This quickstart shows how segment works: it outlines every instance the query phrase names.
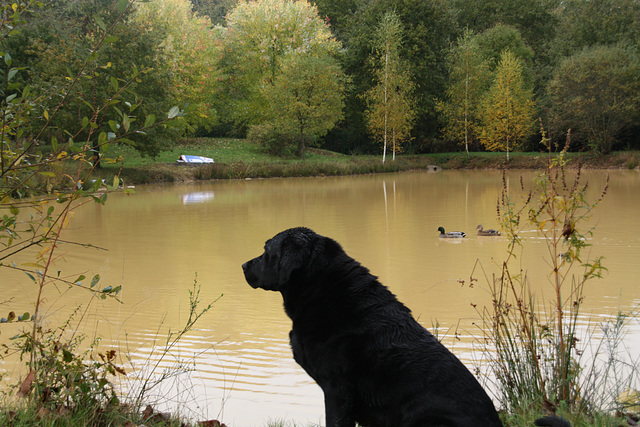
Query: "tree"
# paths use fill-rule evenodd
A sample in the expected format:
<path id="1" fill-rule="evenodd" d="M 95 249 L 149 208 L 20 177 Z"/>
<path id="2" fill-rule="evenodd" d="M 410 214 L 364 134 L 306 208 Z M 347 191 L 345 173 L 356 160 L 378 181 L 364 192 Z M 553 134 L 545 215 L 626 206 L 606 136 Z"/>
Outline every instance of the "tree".
<path id="1" fill-rule="evenodd" d="M 482 128 L 480 140 L 485 147 L 492 151 L 507 151 L 507 160 L 509 160 L 509 152 L 520 145 L 532 133 L 533 127 L 532 117 L 534 112 L 534 104 L 532 100 L 532 92 L 526 89 L 523 80 L 521 62 L 508 49 L 501 56 L 496 73 L 496 78 L 485 98 L 482 115 Z"/>
<path id="2" fill-rule="evenodd" d="M 585 48 L 600 45 L 613 45 L 622 42 L 632 45 L 640 43 L 640 2 L 633 0 L 600 0 L 596 1 L 580 0 L 563 0 L 556 12 L 559 18 L 558 28 L 562 28 L 557 34 L 551 45 L 551 51 L 557 59 L 571 56 Z"/>
<path id="3" fill-rule="evenodd" d="M 480 54 L 487 62 L 489 68 L 493 73 L 497 68 L 502 54 L 505 50 L 509 50 L 521 63 L 523 76 L 525 83 L 528 87 L 533 87 L 532 67 L 534 54 L 532 49 L 528 46 L 521 34 L 516 28 L 502 24 L 498 24 L 493 27 L 484 31 L 477 36 L 477 43 Z"/>
<path id="4" fill-rule="evenodd" d="M 318 17 L 317 8 L 304 0 L 291 1 L 285 0 L 259 0 L 251 2 L 241 2 L 227 17 L 227 27 L 221 30 L 224 48 L 224 54 L 221 64 L 224 71 L 224 91 L 219 99 L 220 110 L 226 114 L 225 120 L 234 122 L 237 129 L 241 131 L 264 120 L 270 109 L 271 100 L 265 98 L 265 86 L 273 86 L 280 74 L 284 57 L 294 52 L 318 56 L 335 55 L 341 45 L 332 36 L 327 24 Z"/>
<path id="5" fill-rule="evenodd" d="M 448 57 L 450 70 L 449 83 L 445 100 L 437 103 L 436 108 L 441 114 L 444 122 L 443 135 L 449 140 L 456 142 L 464 142 L 465 150 L 469 158 L 469 143 L 477 139 L 477 128 L 479 117 L 478 106 L 488 87 L 490 74 L 487 62 L 481 57 L 477 40 L 472 31 L 466 28 L 463 35 L 458 38 L 457 45 L 451 49 Z"/>
<path id="6" fill-rule="evenodd" d="M 133 3 L 108 0 L 80 0 L 75 2 L 45 3 L 43 7 L 30 12 L 29 18 L 16 36 L 4 40 L 4 50 L 19 53 L 13 58 L 27 69 L 17 78 L 35 93 L 43 94 L 41 102 L 50 119 L 35 119 L 23 128 L 26 135 L 36 135 L 45 140 L 55 138 L 60 141 L 70 138 L 91 145 L 94 150 L 93 163 L 99 165 L 100 148 L 113 135 L 130 128 L 135 116 L 145 116 L 170 109 L 172 98 L 166 94 L 171 82 L 168 75 L 159 65 L 156 53 L 161 42 L 140 23 L 131 20 Z M 156 127 L 145 132 L 131 134 L 121 142 L 131 143 L 143 154 L 154 155 L 159 152 L 163 139 L 175 131 L 162 127 Z M 52 113 L 61 100 L 55 96 L 72 82 L 74 82 L 66 104 L 66 108 Z M 84 125 L 73 134 L 69 134 L 69 129 L 76 129 L 77 122 Z M 101 40 L 101 50 L 93 51 L 93 46 Z M 118 19 L 128 24 L 112 26 Z M 84 57 L 87 51 L 92 53 L 86 62 Z M 82 79 L 73 80 L 81 71 Z M 103 108 L 108 103 L 110 108 Z"/>
<path id="7" fill-rule="evenodd" d="M 367 109 L 365 93 L 376 84 L 376 76 L 370 60 L 373 44 L 372 29 L 377 27 L 386 13 L 392 11 L 399 17 L 403 27 L 403 42 L 400 48 L 400 55 L 405 61 L 406 71 L 415 85 L 413 96 L 416 115 L 412 131 L 412 141 L 418 141 L 413 147 L 428 147 L 426 142 L 438 132 L 437 116 L 435 112 L 435 100 L 444 96 L 447 72 L 444 59 L 448 47 L 458 31 L 449 0 L 373 0 L 369 1 L 353 0 L 321 0 L 317 2 L 322 15 L 328 15 L 334 32 L 345 47 L 344 54 L 340 57 L 346 74 L 350 76 L 352 83 L 345 99 L 345 119 L 326 136 L 328 147 L 344 152 L 354 151 L 369 152 L 376 148 L 371 143 L 364 113 Z"/>
<path id="8" fill-rule="evenodd" d="M 188 0 L 155 0 L 150 2 L 140 2 L 131 20 L 145 29 L 145 33 L 159 41 L 159 47 L 156 51 L 157 68 L 170 77 L 166 88 L 172 104 L 189 105 L 188 112 L 181 120 L 189 130 L 199 127 L 210 129 L 216 122 L 217 115 L 213 107 L 213 100 L 218 89 L 220 74 L 217 62 L 221 54 L 221 46 L 211 27 L 209 18 L 196 15 L 192 10 L 192 3 Z"/>
<path id="9" fill-rule="evenodd" d="M 365 114 L 369 133 L 377 140 L 383 143 L 383 152 L 382 163 L 386 162 L 386 151 L 391 137 L 393 157 L 395 161 L 395 154 L 400 150 L 402 141 L 409 138 L 415 115 L 412 96 L 414 86 L 407 72 L 407 66 L 400 56 L 400 48 L 402 41 L 402 31 L 400 19 L 394 12 L 388 12 L 383 17 L 376 30 L 375 37 L 375 49 L 372 59 L 374 65 L 376 80 L 376 85 L 365 94 L 368 108 Z"/>
<path id="10" fill-rule="evenodd" d="M 555 33 L 558 19 L 556 9 L 560 4 L 565 3 L 558 0 L 452 0 L 453 7 L 457 10 L 458 23 L 463 28 L 467 27 L 478 34 L 498 25 L 510 26 L 522 34 L 527 45 L 539 48 L 545 46 L 553 37 Z M 541 53 L 538 49 L 536 55 Z"/>
<path id="11" fill-rule="evenodd" d="M 343 99 L 343 83 L 345 79 L 341 69 L 336 59 L 330 56 L 322 55 L 318 56 L 294 51 L 284 57 L 282 61 L 280 73 L 272 85 L 265 86 L 264 91 L 265 98 L 271 101 L 270 118 L 274 125 L 277 133 L 297 135 L 298 143 L 298 153 L 304 161 L 308 142 L 323 136 L 342 118 L 344 104 Z"/>
<path id="12" fill-rule="evenodd" d="M 586 137 L 587 143 L 592 149 L 601 153 L 609 153 L 612 149 L 617 137 L 624 128 L 640 122 L 640 65 L 636 51 L 618 44 L 617 46 L 597 46 L 586 49 L 564 60 L 557 69 L 548 89 L 553 108 L 553 116 L 557 127 L 564 129 L 571 128 L 574 135 Z"/>

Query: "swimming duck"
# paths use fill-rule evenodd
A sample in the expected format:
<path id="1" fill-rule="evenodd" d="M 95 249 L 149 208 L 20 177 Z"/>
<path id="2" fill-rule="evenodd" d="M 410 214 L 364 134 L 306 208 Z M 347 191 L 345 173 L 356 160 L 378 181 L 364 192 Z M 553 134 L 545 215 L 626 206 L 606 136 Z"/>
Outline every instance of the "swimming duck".
<path id="1" fill-rule="evenodd" d="M 458 231 L 450 232 L 446 232 L 445 234 L 445 230 L 443 227 L 439 227 L 438 230 L 440 233 L 439 237 L 444 238 L 462 238 L 466 236 L 466 233 Z"/>
<path id="2" fill-rule="evenodd" d="M 480 236 L 500 236 L 501 234 L 500 232 L 494 229 L 490 229 L 484 230 L 482 225 L 481 224 L 477 226 L 478 234 Z"/>

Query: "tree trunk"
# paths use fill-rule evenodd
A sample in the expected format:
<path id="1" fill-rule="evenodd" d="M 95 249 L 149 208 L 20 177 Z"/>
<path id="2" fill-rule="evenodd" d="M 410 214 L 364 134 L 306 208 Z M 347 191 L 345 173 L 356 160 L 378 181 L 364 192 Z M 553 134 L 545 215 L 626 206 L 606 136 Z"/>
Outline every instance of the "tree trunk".
<path id="1" fill-rule="evenodd" d="M 298 153 L 302 160 L 306 160 L 306 151 L 305 147 L 306 147 L 304 134 L 301 130 L 298 147 Z"/>

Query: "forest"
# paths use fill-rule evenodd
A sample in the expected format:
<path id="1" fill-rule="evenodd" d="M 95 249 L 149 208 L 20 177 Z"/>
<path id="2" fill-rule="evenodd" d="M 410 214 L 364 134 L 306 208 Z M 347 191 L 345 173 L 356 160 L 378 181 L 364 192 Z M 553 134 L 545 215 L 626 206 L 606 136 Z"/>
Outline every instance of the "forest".
<path id="1" fill-rule="evenodd" d="M 20 138 L 47 144 L 72 138 L 92 146 L 96 152 L 119 133 L 128 134 L 119 140 L 152 157 L 184 136 L 234 136 L 260 142 L 269 153 L 304 155 L 307 145 L 351 154 L 389 152 L 427 153 L 465 151 L 540 151 L 541 131 L 548 136 L 553 150 L 562 150 L 570 132 L 571 150 L 603 153 L 640 148 L 640 2 L 633 0 L 318 0 L 314 2 L 277 0 L 156 0 L 145 2 L 118 0 L 32 0 L 19 3 L 3 2 L 0 44 L 4 120 L 20 105 L 31 105 L 35 115 L 21 107 Z M 151 126 L 143 132 L 129 132 L 134 126 L 153 123 L 173 107 L 172 125 Z M 65 108 L 57 108 L 63 95 Z"/>

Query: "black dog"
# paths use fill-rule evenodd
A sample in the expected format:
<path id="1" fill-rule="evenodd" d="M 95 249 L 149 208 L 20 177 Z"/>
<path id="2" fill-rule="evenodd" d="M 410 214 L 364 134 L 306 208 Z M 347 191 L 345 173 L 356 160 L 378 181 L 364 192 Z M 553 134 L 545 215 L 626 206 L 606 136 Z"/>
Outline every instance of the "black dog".
<path id="1" fill-rule="evenodd" d="M 415 321 L 408 308 L 404 305 L 364 267 L 347 255 L 336 241 L 319 235 L 307 228 L 294 228 L 282 232 L 266 242 L 264 254 L 242 265 L 247 282 L 253 287 L 282 293 L 285 309 L 293 324 L 290 339 L 294 358 L 324 391 L 326 427 L 353 427 L 356 422 L 367 427 L 481 426 L 486 427 L 502 425 L 492 402 L 478 382 L 465 366 L 429 332 Z"/>

